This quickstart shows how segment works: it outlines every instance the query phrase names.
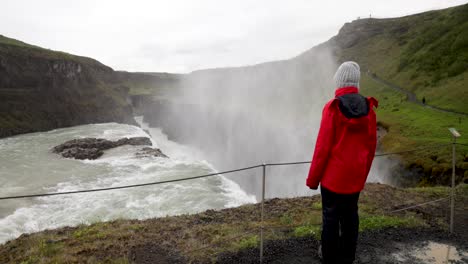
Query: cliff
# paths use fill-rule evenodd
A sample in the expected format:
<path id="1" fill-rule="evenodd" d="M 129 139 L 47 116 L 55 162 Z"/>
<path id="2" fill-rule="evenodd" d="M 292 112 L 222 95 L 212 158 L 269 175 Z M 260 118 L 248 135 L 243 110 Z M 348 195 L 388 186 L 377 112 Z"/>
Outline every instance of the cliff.
<path id="1" fill-rule="evenodd" d="M 92 59 L 45 49 L 5 37 L 0 35 L 0 137 L 5 137 L 20 134 L 91 123 L 116 122 L 120 123 L 135 124 L 132 114 L 132 109 L 128 95 L 128 89 L 115 79 L 115 72 L 110 68 Z"/>

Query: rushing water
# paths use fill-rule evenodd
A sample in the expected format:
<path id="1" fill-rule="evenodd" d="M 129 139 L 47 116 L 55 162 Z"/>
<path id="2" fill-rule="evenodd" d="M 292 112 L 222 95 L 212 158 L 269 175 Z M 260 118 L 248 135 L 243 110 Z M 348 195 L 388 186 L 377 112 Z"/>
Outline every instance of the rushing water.
<path id="1" fill-rule="evenodd" d="M 127 185 L 180 178 L 215 172 L 213 168 L 208 162 L 203 160 L 197 150 L 172 142 L 158 129 L 151 129 L 153 145 L 162 149 L 170 158 L 138 158 L 134 155 L 142 146 L 124 146 L 109 150 L 99 159 L 92 161 L 83 161 L 66 159 L 49 151 L 53 147 L 71 139 L 87 137 L 96 137 L 114 140 L 124 137 L 148 136 L 140 127 L 110 123 L 80 126 L 18 136 L 0 140 L 0 196 L 67 191 Z M 255 202 L 255 196 L 247 195 L 236 183 L 221 176 L 131 189 L 48 197 L 11 200 L 3 200 L 0 204 L 0 243 L 17 237 L 22 234 L 48 229 L 122 218 L 141 219 L 186 213 L 193 213 L 209 209 L 219 209 Z"/>

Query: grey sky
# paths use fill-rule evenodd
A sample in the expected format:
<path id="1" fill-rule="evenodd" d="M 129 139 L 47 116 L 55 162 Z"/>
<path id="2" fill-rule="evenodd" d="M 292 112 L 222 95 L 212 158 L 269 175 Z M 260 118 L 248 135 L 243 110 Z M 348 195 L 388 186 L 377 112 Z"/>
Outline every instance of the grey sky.
<path id="1" fill-rule="evenodd" d="M 336 35 L 342 25 L 359 17 L 393 17 L 407 15 L 429 10 L 464 4 L 467 0 L 377 0 L 349 1 L 327 0 L 323 1 L 307 0 L 232 0 L 228 1 L 216 0 L 90 0 L 74 1 L 52 0 L 3 0 L 0 6 L 0 34 L 47 48 L 95 58 L 116 70 L 145 71 L 186 72 L 198 69 L 253 64 L 267 61 L 290 58 Z"/>

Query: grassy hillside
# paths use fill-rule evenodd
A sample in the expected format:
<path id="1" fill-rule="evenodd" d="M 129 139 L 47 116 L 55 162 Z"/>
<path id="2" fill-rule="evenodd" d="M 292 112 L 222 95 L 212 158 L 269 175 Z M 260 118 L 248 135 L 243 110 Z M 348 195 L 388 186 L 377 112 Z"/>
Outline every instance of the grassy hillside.
<path id="1" fill-rule="evenodd" d="M 369 71 L 386 80 L 396 84 L 415 93 L 420 101 L 424 96 L 428 104 L 461 112 L 468 113 L 468 105 L 466 101 L 468 94 L 468 4 L 461 6 L 399 18 L 387 19 L 369 19 L 357 20 L 345 25 L 335 39 L 339 47 L 337 53 L 340 60 L 353 59 L 360 63 L 364 71 Z"/>

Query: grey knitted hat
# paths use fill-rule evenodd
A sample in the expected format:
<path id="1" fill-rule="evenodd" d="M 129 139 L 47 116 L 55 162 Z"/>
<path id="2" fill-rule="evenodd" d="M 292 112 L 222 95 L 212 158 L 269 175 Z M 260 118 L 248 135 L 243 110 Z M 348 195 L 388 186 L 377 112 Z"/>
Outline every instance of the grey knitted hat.
<path id="1" fill-rule="evenodd" d="M 343 87 L 353 86 L 359 88 L 360 72 L 360 68 L 358 64 L 356 62 L 352 61 L 348 61 L 343 63 L 339 66 L 339 67 L 334 76 L 334 79 L 336 86 L 337 89 Z"/>

